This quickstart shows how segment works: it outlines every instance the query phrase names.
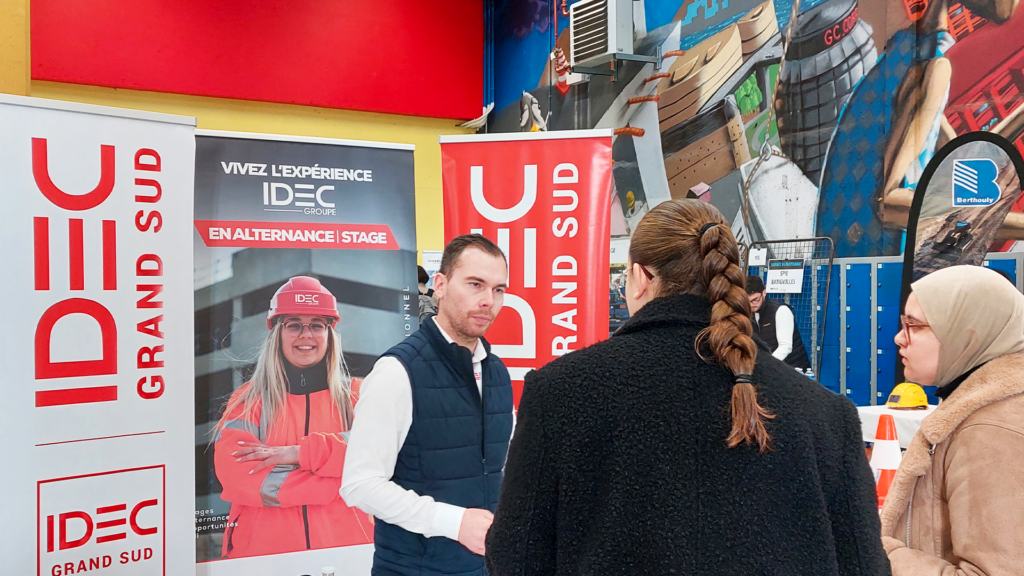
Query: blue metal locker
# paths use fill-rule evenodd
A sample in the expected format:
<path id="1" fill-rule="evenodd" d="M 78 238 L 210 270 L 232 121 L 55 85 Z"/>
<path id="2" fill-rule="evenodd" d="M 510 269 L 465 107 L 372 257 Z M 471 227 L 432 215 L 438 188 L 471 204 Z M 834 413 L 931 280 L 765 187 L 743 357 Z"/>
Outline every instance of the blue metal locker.
<path id="1" fill-rule="evenodd" d="M 848 389 L 852 387 L 864 387 L 870 390 L 871 376 L 870 370 L 871 362 L 871 355 L 872 351 L 862 346 L 856 346 L 854 347 L 847 347 L 845 356 L 846 364 L 846 384 Z"/>
<path id="2" fill-rule="evenodd" d="M 895 373 L 896 363 L 899 357 L 895 348 L 876 350 L 876 404 L 884 404 L 895 385 Z"/>
<path id="3" fill-rule="evenodd" d="M 1016 261 L 1011 259 L 992 259 L 985 261 L 984 266 L 991 269 L 1003 272 L 1009 276 L 1012 282 L 1016 285 L 1017 278 L 1016 265 Z"/>
<path id="4" fill-rule="evenodd" d="M 902 262 L 893 262 L 891 263 L 881 263 L 877 265 L 876 276 L 877 302 L 878 306 L 899 306 L 902 286 Z"/>
<path id="5" fill-rule="evenodd" d="M 847 264 L 846 275 L 846 306 L 861 305 L 870 305 L 872 289 L 871 280 L 871 264 L 867 263 L 858 263 L 854 264 Z"/>
<path id="6" fill-rule="evenodd" d="M 846 348 L 858 348 L 862 347 L 866 350 L 871 350 L 871 309 L 867 306 L 847 306 L 846 315 Z"/>
<path id="7" fill-rule="evenodd" d="M 846 381 L 847 395 L 857 406 L 867 406 L 871 404 L 871 350 L 858 347 L 848 349 L 846 355 Z"/>
<path id="8" fill-rule="evenodd" d="M 894 339 L 899 329 L 899 311 L 898 304 L 892 305 L 882 305 L 877 308 L 876 317 L 877 322 L 876 339 L 876 347 L 883 349 L 896 349 Z"/>
<path id="9" fill-rule="evenodd" d="M 833 392 L 838 394 L 840 390 L 840 350 L 838 346 L 823 346 L 821 372 L 819 376 L 819 380 L 822 385 Z"/>

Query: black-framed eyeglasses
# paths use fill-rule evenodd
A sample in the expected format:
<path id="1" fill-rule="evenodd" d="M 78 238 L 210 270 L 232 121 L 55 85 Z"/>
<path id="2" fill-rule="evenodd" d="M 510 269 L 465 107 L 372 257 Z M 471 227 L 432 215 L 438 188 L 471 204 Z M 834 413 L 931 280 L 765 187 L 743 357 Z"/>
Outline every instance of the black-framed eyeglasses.
<path id="1" fill-rule="evenodd" d="M 900 315 L 900 329 L 907 344 L 909 346 L 911 342 L 911 329 L 926 328 L 931 326 L 928 324 L 915 321 L 915 320 L 904 315 Z"/>
<path id="2" fill-rule="evenodd" d="M 296 337 L 301 336 L 307 327 L 314 338 L 322 336 L 327 332 L 328 324 L 320 320 L 315 320 L 309 323 L 303 323 L 296 320 L 283 322 L 282 331 L 286 334 L 292 337 Z"/>
<path id="3" fill-rule="evenodd" d="M 749 302 L 752 307 L 761 305 L 765 298 L 763 293 L 756 293 L 758 294 L 748 296 Z"/>
<path id="4" fill-rule="evenodd" d="M 631 266 L 629 266 L 617 276 L 613 284 L 620 297 L 624 299 L 626 294 L 626 279 L 631 270 Z M 654 280 L 654 276 L 645 266 L 640 265 L 641 270 L 643 271 L 649 281 Z"/>

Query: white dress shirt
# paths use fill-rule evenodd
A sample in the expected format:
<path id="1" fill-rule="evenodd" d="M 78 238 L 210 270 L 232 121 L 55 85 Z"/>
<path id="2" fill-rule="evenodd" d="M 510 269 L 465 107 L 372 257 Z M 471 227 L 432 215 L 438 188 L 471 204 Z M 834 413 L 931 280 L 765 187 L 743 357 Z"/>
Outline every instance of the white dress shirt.
<path id="1" fill-rule="evenodd" d="M 340 494 L 347 504 L 403 529 L 429 537 L 443 536 L 457 541 L 465 508 L 444 503 L 403 488 L 392 481 L 398 455 L 403 446 L 413 421 L 413 403 L 411 383 L 404 365 L 395 357 L 385 357 L 378 360 L 360 388 L 360 394 L 354 410 L 354 420 L 349 436 Z M 482 394 L 482 361 L 487 355 L 485 347 L 478 341 L 472 357 L 478 391 Z M 450 344 L 454 340 L 438 325 L 441 333 Z"/>
<path id="2" fill-rule="evenodd" d="M 775 322 L 776 324 L 775 331 L 778 344 L 777 348 L 773 351 L 772 356 L 783 361 L 793 352 L 793 335 L 795 327 L 794 315 L 790 308 L 786 306 L 780 306 L 776 312 Z M 755 321 L 759 323 L 759 314 L 755 314 Z"/>

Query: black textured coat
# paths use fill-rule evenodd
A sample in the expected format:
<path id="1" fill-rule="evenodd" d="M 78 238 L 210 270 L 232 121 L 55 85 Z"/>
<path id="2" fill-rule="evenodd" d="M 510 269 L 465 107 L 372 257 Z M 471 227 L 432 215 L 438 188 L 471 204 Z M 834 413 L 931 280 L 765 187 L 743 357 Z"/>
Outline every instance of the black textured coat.
<path id="1" fill-rule="evenodd" d="M 486 542 L 489 575 L 765 575 L 808 576 L 889 574 L 889 567 L 882 547 L 873 478 L 866 459 L 858 415 L 851 401 L 833 394 L 766 353 L 759 352 L 753 376 L 761 404 L 778 415 L 769 425 L 774 450 L 764 455 L 751 445 L 728 449 L 732 376 L 722 366 L 701 361 L 694 350 L 694 338 L 709 323 L 710 309 L 704 298 L 678 295 L 650 301 L 609 340 L 568 355 L 527 376 L 496 516 Z"/>

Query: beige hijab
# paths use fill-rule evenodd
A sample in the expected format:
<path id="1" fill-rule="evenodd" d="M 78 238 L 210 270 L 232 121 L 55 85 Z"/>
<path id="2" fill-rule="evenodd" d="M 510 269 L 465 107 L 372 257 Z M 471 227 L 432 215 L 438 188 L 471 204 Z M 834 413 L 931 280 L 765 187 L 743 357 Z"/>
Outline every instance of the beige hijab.
<path id="1" fill-rule="evenodd" d="M 935 385 L 944 386 L 968 371 L 998 357 L 1024 351 L 1024 296 L 1009 282 L 996 272 L 977 266 L 953 266 L 932 273 L 912 284 L 911 289 L 918 299 L 927 321 L 936 335 L 941 345 Z"/>

